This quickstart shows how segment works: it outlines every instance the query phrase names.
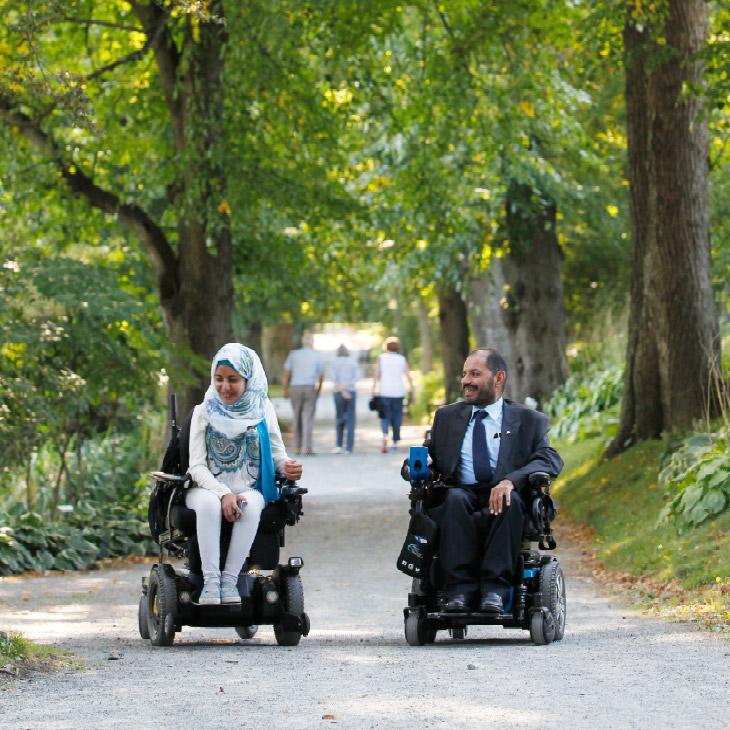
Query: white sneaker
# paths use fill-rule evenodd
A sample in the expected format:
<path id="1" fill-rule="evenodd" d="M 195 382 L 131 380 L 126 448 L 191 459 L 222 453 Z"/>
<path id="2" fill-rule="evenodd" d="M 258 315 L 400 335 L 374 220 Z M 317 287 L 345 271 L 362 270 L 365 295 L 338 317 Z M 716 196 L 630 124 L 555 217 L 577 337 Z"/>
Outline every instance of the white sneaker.
<path id="1" fill-rule="evenodd" d="M 339 454 L 343 452 L 343 448 L 338 446 L 335 446 L 331 451 L 332 454 Z"/>
<path id="2" fill-rule="evenodd" d="M 224 580 L 221 587 L 220 594 L 220 602 L 223 604 L 241 604 L 241 597 L 236 585 L 232 582 Z"/>
<path id="3" fill-rule="evenodd" d="M 203 588 L 201 591 L 198 601 L 198 605 L 221 605 L 221 592 L 220 583 L 216 581 L 205 582 Z"/>

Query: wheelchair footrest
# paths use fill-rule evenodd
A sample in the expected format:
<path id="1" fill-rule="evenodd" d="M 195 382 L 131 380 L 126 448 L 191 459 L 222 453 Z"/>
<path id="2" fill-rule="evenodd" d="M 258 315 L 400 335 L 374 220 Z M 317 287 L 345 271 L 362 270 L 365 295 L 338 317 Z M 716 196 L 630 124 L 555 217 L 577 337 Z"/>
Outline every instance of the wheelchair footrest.
<path id="1" fill-rule="evenodd" d="M 457 622 L 460 624 L 483 624 L 500 623 L 504 621 L 513 621 L 515 617 L 511 612 L 502 613 L 473 611 L 465 612 L 449 612 L 441 611 L 439 612 L 430 612 L 426 614 L 427 619 L 443 622 Z"/>

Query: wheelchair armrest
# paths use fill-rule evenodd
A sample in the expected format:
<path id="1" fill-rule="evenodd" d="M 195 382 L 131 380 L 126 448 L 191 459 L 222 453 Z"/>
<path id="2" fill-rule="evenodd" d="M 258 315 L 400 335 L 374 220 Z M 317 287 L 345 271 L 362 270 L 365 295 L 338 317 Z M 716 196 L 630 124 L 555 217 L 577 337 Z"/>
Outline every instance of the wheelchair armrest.
<path id="1" fill-rule="evenodd" d="M 168 482 L 177 485 L 183 485 L 192 480 L 189 474 L 181 475 L 183 476 L 157 471 L 152 471 L 149 476 L 156 480 Z"/>
<path id="2" fill-rule="evenodd" d="M 308 493 L 308 489 L 297 485 L 291 481 L 290 483 L 282 487 L 280 491 L 280 499 L 286 499 L 290 497 L 301 496 Z"/>
<path id="3" fill-rule="evenodd" d="M 551 477 L 547 472 L 541 471 L 536 471 L 529 474 L 528 479 L 530 486 L 536 487 L 549 486 L 551 482 Z"/>

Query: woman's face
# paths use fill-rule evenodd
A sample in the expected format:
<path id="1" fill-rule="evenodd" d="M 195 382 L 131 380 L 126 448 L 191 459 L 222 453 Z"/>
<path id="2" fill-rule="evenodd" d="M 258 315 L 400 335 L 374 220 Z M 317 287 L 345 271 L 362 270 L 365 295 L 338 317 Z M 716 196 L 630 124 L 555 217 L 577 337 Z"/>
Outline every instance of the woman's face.
<path id="1" fill-rule="evenodd" d="M 233 404 L 245 393 L 247 382 L 240 374 L 231 368 L 225 365 L 219 365 L 216 369 L 214 375 L 214 382 L 216 390 L 222 401 L 227 404 Z"/>

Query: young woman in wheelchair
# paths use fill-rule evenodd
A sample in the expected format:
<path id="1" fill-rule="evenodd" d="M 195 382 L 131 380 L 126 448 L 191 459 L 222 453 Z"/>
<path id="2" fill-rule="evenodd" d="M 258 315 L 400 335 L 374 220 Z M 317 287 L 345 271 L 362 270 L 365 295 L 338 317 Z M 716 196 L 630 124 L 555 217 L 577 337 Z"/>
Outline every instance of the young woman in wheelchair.
<path id="1" fill-rule="evenodd" d="M 186 506 L 196 512 L 196 528 L 204 581 L 198 604 L 203 605 L 234 604 L 242 602 L 237 587 L 238 577 L 255 537 L 263 507 L 278 497 L 275 481 L 276 472 L 291 480 L 298 480 L 303 472 L 301 463 L 288 458 L 274 408 L 268 397 L 268 382 L 256 351 L 237 343 L 228 343 L 217 352 L 211 364 L 211 383 L 202 402 L 194 408 L 191 424 L 189 450 L 189 473 L 195 485 L 186 491 Z M 220 538 L 222 517 L 234 524 L 224 567 L 220 569 Z"/>

